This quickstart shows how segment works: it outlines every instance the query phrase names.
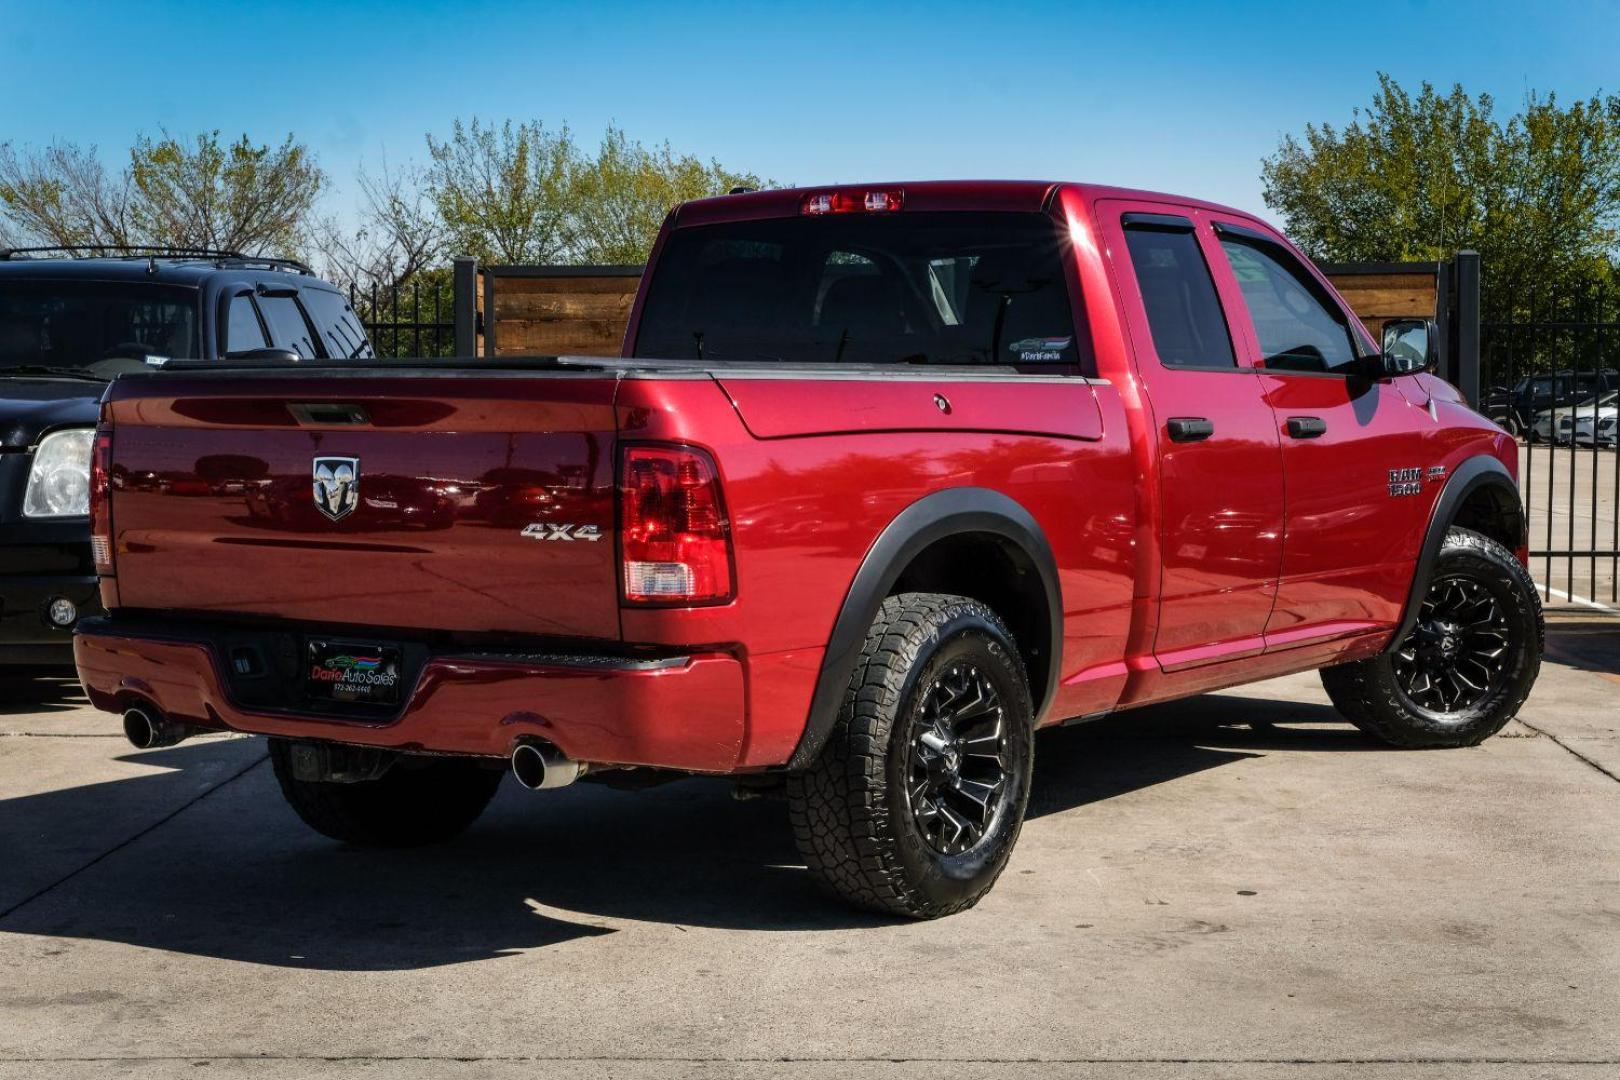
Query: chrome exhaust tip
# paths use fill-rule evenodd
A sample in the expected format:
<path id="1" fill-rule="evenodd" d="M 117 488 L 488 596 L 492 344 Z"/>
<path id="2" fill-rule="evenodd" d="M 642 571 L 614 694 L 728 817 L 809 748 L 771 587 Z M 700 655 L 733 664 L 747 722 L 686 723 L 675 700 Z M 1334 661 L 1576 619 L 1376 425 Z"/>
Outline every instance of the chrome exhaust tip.
<path id="1" fill-rule="evenodd" d="M 519 784 L 529 790 L 550 790 L 571 784 L 583 773 L 584 767 L 579 763 L 567 758 L 555 747 L 547 743 L 533 741 L 520 743 L 511 751 L 511 771 Z"/>
<path id="2" fill-rule="evenodd" d="M 170 723 L 157 709 L 144 706 L 135 706 L 126 710 L 123 715 L 123 730 L 126 738 L 133 747 L 139 750 L 146 750 L 175 745 L 194 733 L 193 729 L 185 725 Z"/>

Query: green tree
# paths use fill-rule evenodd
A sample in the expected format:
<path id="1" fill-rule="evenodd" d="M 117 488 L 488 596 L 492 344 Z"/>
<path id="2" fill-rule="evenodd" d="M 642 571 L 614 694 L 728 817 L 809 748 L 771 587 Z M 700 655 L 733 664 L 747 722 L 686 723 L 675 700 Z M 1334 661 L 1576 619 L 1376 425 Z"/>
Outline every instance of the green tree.
<path id="1" fill-rule="evenodd" d="M 1265 203 L 1282 215 L 1288 232 L 1311 257 L 1333 260 L 1440 260 L 1468 247 L 1482 253 L 1485 317 L 1492 320 L 1568 309 L 1573 301 L 1615 291 L 1620 253 L 1620 96 L 1599 94 L 1563 107 L 1554 95 L 1528 94 L 1522 111 L 1502 122 L 1489 95 L 1469 96 L 1460 85 L 1443 94 L 1424 82 L 1415 96 L 1381 73 L 1378 90 L 1368 108 L 1355 110 L 1348 126 L 1308 125 L 1302 137 L 1287 136 L 1262 166 Z"/>
<path id="2" fill-rule="evenodd" d="M 448 236 L 449 249 L 456 255 L 471 255 L 486 263 L 548 263 L 560 261 L 567 247 L 567 180 L 578 152 L 566 127 L 557 132 L 548 131 L 537 121 L 518 124 L 485 125 L 476 116 L 469 124 L 457 119 L 448 140 L 426 136 L 430 161 L 424 181 Z"/>
<path id="3" fill-rule="evenodd" d="M 675 153 L 668 142 L 650 149 L 628 139 L 624 132 L 610 125 L 595 157 L 575 163 L 568 188 L 570 231 L 570 255 L 582 262 L 627 264 L 645 262 L 668 210 L 681 201 L 722 194 L 737 186 L 760 187 L 765 183 L 757 176 L 728 170 L 715 161 Z"/>
<path id="4" fill-rule="evenodd" d="M 303 247 L 310 216 L 327 179 L 308 150 L 289 135 L 279 146 L 254 145 L 246 135 L 231 143 L 222 143 L 218 130 L 187 143 L 165 132 L 159 140 L 139 136 L 131 151 L 132 215 L 137 233 L 156 242 L 266 254 L 294 255 Z"/>
<path id="5" fill-rule="evenodd" d="M 186 143 L 164 131 L 158 140 L 138 135 L 125 170 L 113 174 L 103 164 L 95 148 L 60 141 L 41 150 L 20 152 L 8 144 L 0 146 L 0 213 L 12 233 L 27 241 L 78 248 L 106 245 L 143 244 L 219 248 L 257 254 L 293 255 L 301 248 L 314 206 L 327 181 L 308 150 L 289 136 L 280 146 L 254 145 L 246 135 L 227 145 L 216 130 Z"/>
<path id="6" fill-rule="evenodd" d="M 135 242 L 128 177 L 110 176 L 95 149 L 59 141 L 37 151 L 19 153 L 10 143 L 0 144 L 0 214 L 7 225 L 8 243 L 74 247 L 97 244 L 129 244 Z"/>
<path id="7" fill-rule="evenodd" d="M 646 261 L 666 213 L 679 201 L 724 193 L 736 185 L 763 186 L 764 180 L 688 154 L 679 154 L 667 143 L 648 148 L 610 124 L 595 155 L 582 150 L 566 126 L 552 132 L 538 122 L 487 124 L 477 118 L 456 122 L 448 139 L 426 136 L 430 162 L 423 178 L 428 198 L 438 213 L 447 252 L 496 263 L 636 263 Z"/>

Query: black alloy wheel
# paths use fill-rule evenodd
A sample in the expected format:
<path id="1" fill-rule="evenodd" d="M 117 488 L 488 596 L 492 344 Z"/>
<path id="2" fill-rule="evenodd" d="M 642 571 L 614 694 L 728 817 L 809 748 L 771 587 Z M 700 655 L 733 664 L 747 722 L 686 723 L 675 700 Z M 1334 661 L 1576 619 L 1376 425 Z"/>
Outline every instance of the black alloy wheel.
<path id="1" fill-rule="evenodd" d="M 922 705 L 913 719 L 908 764 L 908 800 L 916 826 L 929 846 L 941 854 L 952 855 L 968 851 L 982 841 L 1002 803 L 1007 784 L 1006 762 L 1007 722 L 1001 700 L 991 680 L 978 667 L 959 661 L 937 675 L 922 696 Z"/>
<path id="2" fill-rule="evenodd" d="M 1479 580 L 1454 577 L 1434 581 L 1423 601 L 1414 630 L 1394 653 L 1391 661 L 1399 688 L 1415 706 L 1446 715 L 1464 711 L 1487 697 L 1503 678 L 1511 645 L 1511 629 L 1503 605 Z"/>

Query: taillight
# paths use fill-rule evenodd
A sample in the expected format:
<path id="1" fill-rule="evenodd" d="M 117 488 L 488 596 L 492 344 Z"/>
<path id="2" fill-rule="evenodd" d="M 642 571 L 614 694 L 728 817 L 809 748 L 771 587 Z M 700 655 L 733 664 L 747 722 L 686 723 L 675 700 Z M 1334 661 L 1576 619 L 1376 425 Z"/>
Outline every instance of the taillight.
<path id="1" fill-rule="evenodd" d="M 731 598 L 733 580 L 729 526 L 721 494 L 718 473 L 711 459 L 704 452 L 687 447 L 634 445 L 623 448 L 620 475 L 620 549 L 623 598 L 629 603 L 686 605 L 724 602 Z"/>
<path id="2" fill-rule="evenodd" d="M 110 499 L 110 479 L 112 436 L 110 431 L 102 429 L 97 431 L 92 446 L 89 482 L 89 500 L 92 554 L 96 572 L 107 577 L 114 573 Z"/>
<path id="3" fill-rule="evenodd" d="M 863 212 L 899 211 L 903 206 L 904 194 L 902 190 L 886 189 L 861 192 L 842 191 L 813 193 L 805 196 L 801 207 L 802 213 L 812 215 Z"/>

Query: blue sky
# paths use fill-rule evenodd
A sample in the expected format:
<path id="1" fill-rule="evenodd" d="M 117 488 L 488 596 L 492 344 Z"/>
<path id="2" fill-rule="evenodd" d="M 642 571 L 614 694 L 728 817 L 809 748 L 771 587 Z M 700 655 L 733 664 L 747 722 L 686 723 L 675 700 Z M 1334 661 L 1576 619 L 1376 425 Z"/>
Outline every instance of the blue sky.
<path id="1" fill-rule="evenodd" d="M 1342 121 L 1370 98 L 1380 67 L 1412 86 L 1422 79 L 1491 92 L 1510 108 L 1532 87 L 1566 96 L 1620 89 L 1620 0 L 1563 3 L 1135 4 L 804 2 L 789 4 L 387 3 L 195 3 L 131 0 L 116 4 L 0 0 L 0 141 L 37 145 L 59 138 L 97 145 L 114 158 L 137 132 L 220 130 L 273 142 L 290 131 L 311 145 L 333 180 L 332 209 L 351 206 L 355 165 L 421 159 L 425 131 L 445 132 L 457 115 L 566 122 L 588 143 L 612 120 L 643 142 L 661 142 L 777 179 L 807 184 L 870 179 L 989 177 L 1082 179 L 1179 191 L 1262 211 L 1258 164 L 1283 135 L 1311 121 Z"/>

